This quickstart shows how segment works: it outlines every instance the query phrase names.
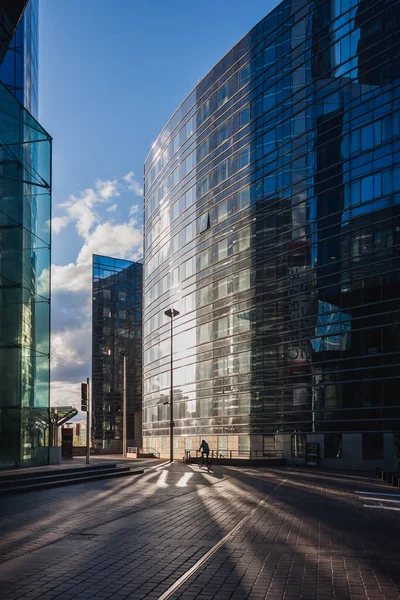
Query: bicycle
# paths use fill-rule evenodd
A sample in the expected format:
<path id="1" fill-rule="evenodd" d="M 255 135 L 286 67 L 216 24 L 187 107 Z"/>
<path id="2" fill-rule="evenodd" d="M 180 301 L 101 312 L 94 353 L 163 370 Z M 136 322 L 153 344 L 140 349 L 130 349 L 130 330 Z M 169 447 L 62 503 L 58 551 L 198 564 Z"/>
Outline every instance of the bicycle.
<path id="1" fill-rule="evenodd" d="M 202 453 L 201 459 L 198 464 L 198 465 L 200 469 L 206 464 L 207 466 L 207 471 L 209 472 L 211 471 L 212 463 L 212 457 L 210 461 L 210 459 L 209 456 Z"/>

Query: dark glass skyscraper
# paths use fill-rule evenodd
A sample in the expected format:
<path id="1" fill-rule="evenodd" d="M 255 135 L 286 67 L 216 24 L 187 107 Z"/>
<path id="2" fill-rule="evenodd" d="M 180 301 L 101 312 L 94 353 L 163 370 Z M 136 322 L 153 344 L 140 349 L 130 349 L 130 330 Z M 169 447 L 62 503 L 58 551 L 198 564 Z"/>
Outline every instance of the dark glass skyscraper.
<path id="1" fill-rule="evenodd" d="M 51 138 L 23 105 L 30 95 L 18 89 L 10 90 L 9 68 L 3 67 L 13 51 L 21 24 L 31 22 L 30 36 L 36 40 L 34 17 L 35 0 L 29 7 L 29 16 L 22 18 L 0 69 L 0 81 L 4 75 L 5 84 L 0 83 L 0 340 L 0 466 L 23 466 L 46 463 L 50 460 L 49 445 L 50 300 L 51 174 Z M 27 67 L 37 59 L 29 53 L 35 48 L 32 40 L 32 48 L 28 43 L 20 48 L 14 65 L 16 81 L 23 82 L 22 90 L 35 89 L 36 74 Z M 4 57 L 4 40 L 9 40 L 23 10 L 23 2 L 3 2 L 0 11 L 1 53 Z"/>
<path id="2" fill-rule="evenodd" d="M 123 359 L 122 352 L 127 353 L 127 370 L 126 374 L 127 388 L 127 445 L 141 447 L 142 409 L 142 280 L 143 264 L 120 259 L 94 255 L 93 260 L 92 380 L 92 401 L 93 405 L 92 424 L 92 431 L 94 446 L 109 452 L 122 452 L 123 382 Z"/>
<path id="3" fill-rule="evenodd" d="M 181 455 L 205 437 L 212 448 L 246 455 L 250 449 L 261 452 L 275 448 L 295 460 L 303 455 L 306 441 L 319 443 L 322 460 L 328 465 L 360 467 L 393 457 L 392 433 L 400 427 L 399 375 L 400 243 L 400 4 L 357 0 L 331 0 L 320 2 L 285 0 L 250 32 L 202 80 L 170 119 L 151 149 L 145 164 L 144 422 L 145 442 L 168 455 L 168 407 L 161 402 L 169 393 L 169 324 L 163 312 L 172 305 L 181 312 L 175 323 L 174 364 L 176 447 Z"/>

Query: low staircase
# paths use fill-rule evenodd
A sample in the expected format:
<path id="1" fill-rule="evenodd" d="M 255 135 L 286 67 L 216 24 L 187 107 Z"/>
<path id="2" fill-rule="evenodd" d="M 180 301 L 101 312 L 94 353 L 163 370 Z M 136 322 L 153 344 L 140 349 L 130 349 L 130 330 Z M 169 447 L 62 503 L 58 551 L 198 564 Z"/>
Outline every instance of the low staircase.
<path id="1" fill-rule="evenodd" d="M 49 469 L 37 470 L 30 472 L 16 472 L 11 474 L 3 475 L 0 474 L 0 495 L 20 493 L 41 490 L 61 486 L 72 485 L 105 479 L 135 475 L 144 473 L 144 469 L 134 469 L 124 466 L 119 466 L 115 463 L 84 467 Z"/>

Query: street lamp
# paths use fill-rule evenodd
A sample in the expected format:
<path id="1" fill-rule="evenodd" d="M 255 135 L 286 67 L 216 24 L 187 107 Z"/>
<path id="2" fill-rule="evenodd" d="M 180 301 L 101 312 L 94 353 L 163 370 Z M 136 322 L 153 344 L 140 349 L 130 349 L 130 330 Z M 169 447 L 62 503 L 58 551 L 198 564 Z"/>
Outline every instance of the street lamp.
<path id="1" fill-rule="evenodd" d="M 123 457 L 127 457 L 127 421 L 126 417 L 127 405 L 127 401 L 126 378 L 126 363 L 127 357 L 130 353 L 123 351 L 119 353 L 123 358 L 123 443 Z"/>
<path id="2" fill-rule="evenodd" d="M 177 310 L 172 308 L 165 311 L 164 314 L 171 319 L 171 324 L 170 357 L 170 462 L 172 463 L 174 459 L 173 456 L 173 430 L 174 426 L 173 415 L 173 319 L 180 314 Z"/>

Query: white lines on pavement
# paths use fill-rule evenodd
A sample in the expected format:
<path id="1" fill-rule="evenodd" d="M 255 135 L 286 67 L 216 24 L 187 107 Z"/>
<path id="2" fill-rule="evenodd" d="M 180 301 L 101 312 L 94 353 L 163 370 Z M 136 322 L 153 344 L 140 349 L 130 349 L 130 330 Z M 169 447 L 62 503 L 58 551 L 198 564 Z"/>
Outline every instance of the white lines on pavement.
<path id="1" fill-rule="evenodd" d="M 165 467 L 168 467 L 173 463 L 169 462 L 165 462 L 160 464 L 159 464 L 149 467 L 149 471 L 151 469 L 156 470 L 161 469 Z"/>
<path id="2" fill-rule="evenodd" d="M 176 487 L 187 487 L 188 483 L 192 477 L 193 477 L 194 473 L 188 472 L 184 474 L 178 482 L 177 481 Z"/>
<path id="3" fill-rule="evenodd" d="M 168 483 L 166 483 L 167 473 L 167 471 L 161 471 L 158 479 L 156 483 L 157 487 L 164 488 L 168 487 Z"/>
<path id="4" fill-rule="evenodd" d="M 353 491 L 357 494 L 360 494 L 370 496 L 374 495 L 375 496 L 381 496 L 396 497 L 400 498 L 400 494 L 398 492 L 397 494 L 385 493 L 374 491 L 369 492 L 365 491 Z"/>
<path id="5" fill-rule="evenodd" d="M 385 510 L 398 511 L 400 511 L 400 508 L 393 507 L 389 507 L 377 505 L 368 505 L 364 504 L 363 507 L 368 508 Z"/>
<path id="6" fill-rule="evenodd" d="M 389 502 L 397 504 L 400 504 L 400 500 L 395 500 L 391 498 L 384 498 L 368 496 L 358 496 L 359 499 L 371 501 L 385 502 Z"/>

